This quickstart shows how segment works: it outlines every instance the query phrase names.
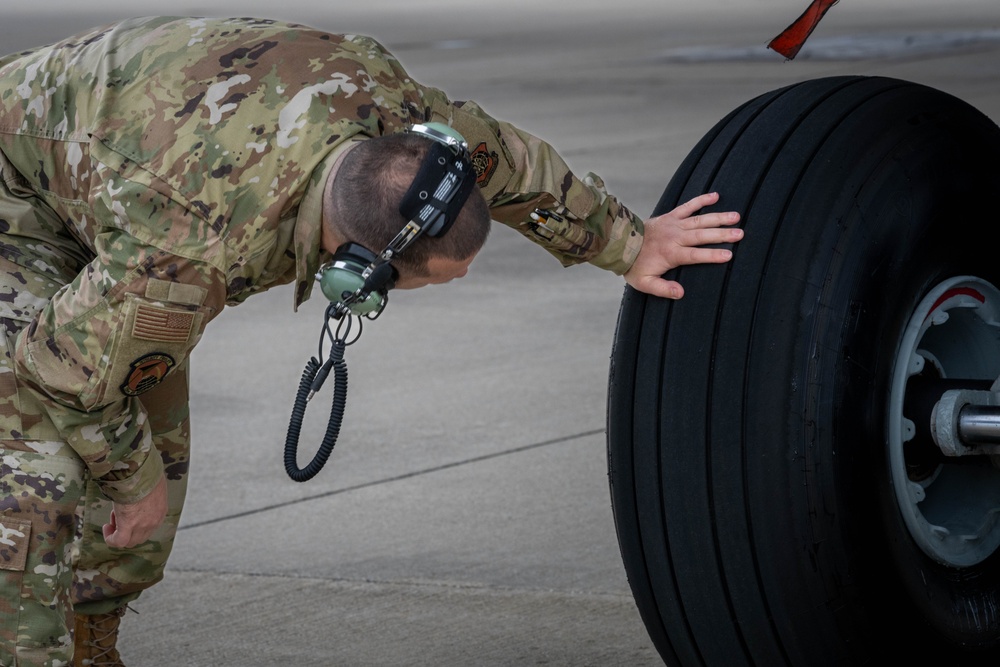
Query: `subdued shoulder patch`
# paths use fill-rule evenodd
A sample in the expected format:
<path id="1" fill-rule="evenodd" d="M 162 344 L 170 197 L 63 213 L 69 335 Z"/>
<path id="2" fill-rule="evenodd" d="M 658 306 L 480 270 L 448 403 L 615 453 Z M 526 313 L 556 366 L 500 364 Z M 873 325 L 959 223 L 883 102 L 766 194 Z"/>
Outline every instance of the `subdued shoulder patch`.
<path id="1" fill-rule="evenodd" d="M 470 155 L 473 168 L 477 175 L 476 183 L 481 187 L 486 187 L 497 168 L 499 158 L 497 152 L 490 150 L 485 142 L 482 142 L 473 149 Z"/>
<path id="2" fill-rule="evenodd" d="M 128 396 L 137 396 L 153 388 L 161 383 L 175 363 L 174 358 L 167 354 L 155 352 L 143 356 L 130 363 L 130 370 L 125 381 L 120 387 L 121 392 Z"/>

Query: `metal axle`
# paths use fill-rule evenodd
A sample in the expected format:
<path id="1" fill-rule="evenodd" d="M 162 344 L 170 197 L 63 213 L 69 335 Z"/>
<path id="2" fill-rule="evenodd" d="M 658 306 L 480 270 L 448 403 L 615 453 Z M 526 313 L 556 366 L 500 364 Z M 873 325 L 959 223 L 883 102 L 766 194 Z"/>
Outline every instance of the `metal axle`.
<path id="1" fill-rule="evenodd" d="M 959 410 L 958 427 L 958 437 L 965 444 L 969 446 L 995 445 L 1000 444 L 1000 406 L 966 405 Z"/>

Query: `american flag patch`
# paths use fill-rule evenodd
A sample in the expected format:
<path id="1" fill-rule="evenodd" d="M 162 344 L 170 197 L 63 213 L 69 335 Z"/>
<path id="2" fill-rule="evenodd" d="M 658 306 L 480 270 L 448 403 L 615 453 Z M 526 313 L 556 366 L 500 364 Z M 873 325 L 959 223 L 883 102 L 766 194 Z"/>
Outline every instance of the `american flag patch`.
<path id="1" fill-rule="evenodd" d="M 160 308 L 146 304 L 139 304 L 137 308 L 132 333 L 134 338 L 153 341 L 183 343 L 188 340 L 194 321 L 195 313 L 191 312 Z"/>

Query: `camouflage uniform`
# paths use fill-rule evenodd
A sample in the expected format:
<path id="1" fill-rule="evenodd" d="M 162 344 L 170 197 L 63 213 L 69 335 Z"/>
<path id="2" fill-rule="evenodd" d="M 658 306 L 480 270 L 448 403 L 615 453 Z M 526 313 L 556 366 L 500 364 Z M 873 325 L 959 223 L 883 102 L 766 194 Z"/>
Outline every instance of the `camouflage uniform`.
<path id="1" fill-rule="evenodd" d="M 0 664 L 11 664 L 15 644 L 22 664 L 58 664 L 72 652 L 66 622 L 72 604 L 83 613 L 109 612 L 161 578 L 182 505 L 188 445 L 186 358 L 210 321 L 225 307 L 273 286 L 293 282 L 295 307 L 309 297 L 317 267 L 329 256 L 320 246 L 321 192 L 335 158 L 351 140 L 397 132 L 418 121 L 450 123 L 467 138 L 493 218 L 520 230 L 568 265 L 586 261 L 623 274 L 641 245 L 641 221 L 606 193 L 596 176 L 578 180 L 548 144 L 493 118 L 472 102 L 451 102 L 443 92 L 413 82 L 392 55 L 370 37 L 337 35 L 269 20 L 159 17 L 126 21 L 0 60 L 0 315 L 6 348 L 0 362 L 0 618 Z M 108 549 L 100 533 L 111 502 L 131 503 L 145 497 L 165 471 L 170 489 L 171 515 L 154 538 L 132 550 Z M 538 229 L 527 216 L 536 207 L 553 209 L 564 219 Z M 79 505 L 83 527 L 73 520 Z"/>

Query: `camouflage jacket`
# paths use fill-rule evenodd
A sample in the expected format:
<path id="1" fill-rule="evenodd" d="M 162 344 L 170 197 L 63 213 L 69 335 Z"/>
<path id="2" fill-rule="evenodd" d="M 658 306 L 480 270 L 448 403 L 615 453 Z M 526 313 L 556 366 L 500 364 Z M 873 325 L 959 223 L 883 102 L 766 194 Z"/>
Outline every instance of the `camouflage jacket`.
<path id="1" fill-rule="evenodd" d="M 321 193 L 336 150 L 350 140 L 396 132 L 418 121 L 450 123 L 468 139 L 480 184 L 494 219 L 517 228 L 567 264 L 586 261 L 623 274 L 641 246 L 642 221 L 606 193 L 597 177 L 577 178 L 548 144 L 494 118 L 471 102 L 451 102 L 443 92 L 412 81 L 394 57 L 372 38 L 329 34 L 303 26 L 269 20 L 157 17 L 126 20 L 35 50 L 0 58 L 0 166 L 9 188 L 47 208 L 65 242 L 43 251 L 71 285 L 57 294 L 16 342 L 16 371 L 53 400 L 52 418 L 111 498 L 128 503 L 146 494 L 161 474 L 158 459 L 143 446 L 145 422 L 140 396 L 187 356 L 212 318 L 224 307 L 270 287 L 295 281 L 295 307 L 308 297 L 323 254 L 320 243 Z M 0 250 L 13 262 L 38 262 L 41 236 L 28 229 L 5 229 L 0 236 Z M 527 216 L 536 206 L 557 210 L 563 217 L 540 233 Z"/>

